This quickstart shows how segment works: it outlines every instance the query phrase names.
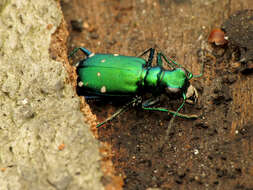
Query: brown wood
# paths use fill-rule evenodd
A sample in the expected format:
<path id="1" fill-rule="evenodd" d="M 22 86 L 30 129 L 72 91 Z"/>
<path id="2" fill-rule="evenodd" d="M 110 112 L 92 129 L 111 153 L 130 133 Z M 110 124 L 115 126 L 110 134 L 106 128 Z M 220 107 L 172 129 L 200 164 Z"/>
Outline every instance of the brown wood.
<path id="1" fill-rule="evenodd" d="M 195 79 L 192 84 L 199 89 L 199 102 L 196 106 L 186 105 L 182 112 L 203 115 L 196 121 L 192 121 L 176 118 L 172 128 L 174 132 L 166 148 L 160 150 L 159 140 L 165 133 L 169 120 L 164 114 L 132 110 L 124 114 L 108 126 L 98 131 L 101 141 L 112 144 L 114 154 L 112 158 L 117 172 L 125 177 L 125 189 L 145 189 L 149 187 L 160 187 L 164 189 L 220 189 L 253 188 L 253 154 L 252 150 L 253 122 L 253 75 L 243 75 L 239 72 L 234 72 L 235 60 L 224 57 L 216 58 L 212 54 L 215 50 L 207 41 L 208 36 L 213 28 L 220 28 L 223 22 L 233 13 L 239 10 L 253 8 L 253 0 L 212 0 L 208 1 L 192 0 L 170 0 L 116 1 L 99 0 L 89 1 L 75 0 L 68 3 L 63 4 L 65 18 L 69 24 L 70 32 L 69 48 L 83 46 L 94 52 L 117 53 L 128 55 L 137 55 L 146 49 L 157 45 L 166 54 L 196 74 L 200 72 L 200 61 L 206 61 L 205 74 L 201 79 Z M 91 104 L 92 111 L 102 120 L 113 113 L 118 107 L 105 104 Z M 81 33 L 70 29 L 70 21 L 74 19 L 82 19 L 84 28 Z M 198 50 L 206 52 L 203 58 L 197 55 Z M 180 104 L 172 103 L 174 109 Z"/>

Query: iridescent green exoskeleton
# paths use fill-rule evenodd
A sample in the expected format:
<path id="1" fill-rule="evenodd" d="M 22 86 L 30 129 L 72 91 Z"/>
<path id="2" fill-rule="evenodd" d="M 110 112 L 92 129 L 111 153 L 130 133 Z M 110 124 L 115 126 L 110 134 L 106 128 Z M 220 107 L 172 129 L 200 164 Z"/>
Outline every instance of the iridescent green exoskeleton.
<path id="1" fill-rule="evenodd" d="M 183 101 L 180 107 L 175 111 L 169 110 L 165 108 L 159 108 L 153 107 L 151 106 L 159 100 L 156 99 L 152 99 L 142 102 L 142 108 L 145 110 L 150 110 L 167 112 L 179 117 L 188 118 L 196 118 L 196 115 L 186 115 L 178 113 L 186 101 L 196 101 L 197 95 L 196 89 L 190 84 L 189 80 L 193 77 L 198 77 L 202 75 L 195 76 L 184 68 L 169 58 L 166 57 L 162 52 L 158 52 L 156 58 L 157 63 L 156 66 L 152 66 L 153 58 L 154 60 L 155 49 L 151 48 L 142 53 L 139 57 L 126 56 L 115 54 L 95 54 L 84 48 L 80 47 L 75 49 L 70 55 L 69 57 L 75 54 L 80 49 L 86 56 L 86 58 L 80 61 L 77 67 L 78 81 L 78 86 L 85 92 L 90 95 L 113 97 L 131 97 L 131 101 L 124 106 L 109 118 L 97 126 L 98 128 L 106 122 L 112 119 L 131 105 L 137 103 L 141 95 L 146 92 L 151 92 L 155 97 L 159 97 L 161 94 L 165 94 L 177 96 L 178 98 L 182 97 Z M 171 68 L 171 70 L 165 70 L 163 67 L 163 60 L 165 60 Z M 147 61 L 141 57 L 149 53 L 149 57 Z"/>

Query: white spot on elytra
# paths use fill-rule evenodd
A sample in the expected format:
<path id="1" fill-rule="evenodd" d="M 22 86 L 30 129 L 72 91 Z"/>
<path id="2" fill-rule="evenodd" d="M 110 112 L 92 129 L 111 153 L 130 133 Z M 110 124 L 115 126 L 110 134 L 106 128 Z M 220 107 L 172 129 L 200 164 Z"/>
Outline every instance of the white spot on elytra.
<path id="1" fill-rule="evenodd" d="M 119 56 L 119 54 L 114 54 L 114 56 Z"/>
<path id="2" fill-rule="evenodd" d="M 98 71 L 97 76 L 100 77 L 101 75 L 100 71 L 99 73 Z"/>
<path id="3" fill-rule="evenodd" d="M 81 80 L 78 84 L 79 87 L 82 87 L 83 86 L 83 82 Z"/>
<path id="4" fill-rule="evenodd" d="M 95 55 L 95 53 L 91 53 L 89 56 L 89 58 Z"/>
<path id="5" fill-rule="evenodd" d="M 100 61 L 102 62 L 103 63 L 107 60 L 104 59 Z"/>
<path id="6" fill-rule="evenodd" d="M 106 91 L 106 86 L 102 86 L 102 88 L 100 90 L 101 93 L 105 93 Z"/>

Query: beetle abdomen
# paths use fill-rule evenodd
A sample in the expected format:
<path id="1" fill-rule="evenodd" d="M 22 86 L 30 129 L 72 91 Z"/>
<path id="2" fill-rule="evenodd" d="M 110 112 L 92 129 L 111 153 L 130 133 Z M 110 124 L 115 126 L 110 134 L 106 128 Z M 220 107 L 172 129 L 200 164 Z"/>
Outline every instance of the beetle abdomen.
<path id="1" fill-rule="evenodd" d="M 143 66 L 146 62 L 145 60 L 137 57 L 124 56 L 115 54 L 92 54 L 85 60 L 81 61 L 80 65 L 78 66 L 77 71 L 81 84 L 78 86 L 82 86 L 83 90 L 90 93 L 107 96 L 121 96 L 125 95 L 127 96 L 132 95 L 137 93 L 140 84 L 142 80 L 142 76 Z"/>

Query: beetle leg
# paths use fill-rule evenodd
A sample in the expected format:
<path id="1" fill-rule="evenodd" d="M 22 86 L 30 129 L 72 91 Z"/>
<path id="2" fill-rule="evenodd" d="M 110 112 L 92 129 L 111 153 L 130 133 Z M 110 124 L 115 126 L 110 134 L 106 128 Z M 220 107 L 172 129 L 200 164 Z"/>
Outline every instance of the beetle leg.
<path id="1" fill-rule="evenodd" d="M 186 95 L 187 94 L 183 93 L 183 101 L 182 103 L 175 113 L 173 113 L 172 119 L 170 121 L 168 127 L 166 131 L 166 135 L 165 138 L 167 139 L 170 133 L 170 131 L 172 127 L 173 121 L 174 123 L 175 116 L 179 116 L 180 117 L 180 115 L 179 115 L 180 113 L 178 113 L 183 107 L 186 101 Z M 199 116 L 195 115 L 186 115 L 188 118 L 186 119 L 195 119 Z M 189 118 L 190 116 L 192 118 Z"/>
<path id="2" fill-rule="evenodd" d="M 158 53 L 162 56 L 160 57 L 164 57 L 163 58 L 169 65 L 171 67 L 174 69 L 177 67 L 182 67 L 182 66 L 171 59 L 170 57 L 167 57 L 161 52 Z"/>
<path id="3" fill-rule="evenodd" d="M 193 114 L 194 115 L 192 115 L 177 113 L 177 111 L 170 110 L 165 108 L 159 107 L 144 107 L 143 105 L 142 109 L 152 111 L 156 111 L 169 112 L 167 113 L 172 114 L 182 118 L 189 119 L 194 119 L 198 118 L 198 116 Z"/>
<path id="4" fill-rule="evenodd" d="M 177 111 L 170 110 L 165 108 L 159 107 L 151 107 L 149 106 L 153 105 L 159 101 L 159 99 L 149 99 L 142 104 L 142 109 L 152 111 L 159 111 L 166 112 L 173 115 L 183 118 L 190 119 L 195 119 L 199 117 L 196 115 L 190 115 L 178 113 L 178 111 L 182 108 L 183 104 L 179 107 Z"/>
<path id="5" fill-rule="evenodd" d="M 154 58 L 155 49 L 151 48 L 150 50 L 150 54 L 148 60 L 147 64 L 146 62 L 146 67 L 152 67 L 153 58 Z"/>
<path id="6" fill-rule="evenodd" d="M 151 105 L 153 105 L 159 101 L 159 98 L 153 99 L 151 98 L 146 101 L 143 103 L 142 104 L 142 109 L 146 110 L 155 111 L 159 111 L 166 112 L 175 116 L 177 116 L 182 118 L 191 119 L 195 119 L 199 117 L 196 115 L 190 115 L 178 113 L 182 108 L 185 102 L 186 97 L 187 96 L 183 95 L 184 99 L 183 103 L 180 106 L 177 110 L 177 111 L 170 110 L 165 108 L 159 107 L 151 107 Z"/>
<path id="7" fill-rule="evenodd" d="M 154 48 L 150 48 L 144 51 L 144 52 L 137 56 L 137 57 L 141 57 L 145 55 L 149 52 L 149 57 L 147 63 L 146 62 L 145 67 L 151 67 L 152 65 L 153 60 L 154 56 L 155 50 Z"/>
<path id="8" fill-rule="evenodd" d="M 158 53 L 157 54 L 157 61 L 156 59 L 157 63 L 157 66 L 163 67 L 162 56 L 161 52 L 160 52 Z M 174 68 L 173 67 L 173 69 L 174 69 Z"/>
<path id="9" fill-rule="evenodd" d="M 155 51 L 155 49 L 154 48 L 150 48 L 146 50 L 140 54 L 135 57 L 141 57 L 147 54 L 148 52 Z"/>
<path id="10" fill-rule="evenodd" d="M 131 100 L 132 103 L 133 108 L 134 107 L 138 107 L 141 103 L 142 105 L 142 97 L 141 96 L 138 96 L 134 97 L 132 101 Z"/>
<path id="11" fill-rule="evenodd" d="M 99 128 L 100 127 L 109 121 L 113 120 L 114 118 L 127 109 L 127 107 L 123 107 L 121 108 L 115 112 L 112 116 L 109 117 L 105 120 L 97 125 L 96 128 Z"/>
<path id="12" fill-rule="evenodd" d="M 91 55 L 92 53 L 88 50 L 87 49 L 82 47 L 77 47 L 79 48 L 75 48 L 69 55 L 68 58 L 72 57 L 75 53 L 76 54 L 77 51 L 80 50 L 87 56 Z"/>
<path id="13" fill-rule="evenodd" d="M 151 98 L 149 99 L 144 101 L 142 104 L 143 107 L 149 107 L 154 105 L 160 101 L 160 99 L 158 96 L 157 98 L 153 99 L 155 98 Z"/>
<path id="14" fill-rule="evenodd" d="M 114 118 L 120 114 L 128 109 L 132 106 L 136 104 L 137 104 L 140 99 L 137 97 L 138 98 L 133 98 L 133 99 L 118 110 L 111 116 L 109 117 L 105 120 L 97 125 L 96 128 L 99 128 L 100 127 L 109 121 L 113 120 Z"/>

